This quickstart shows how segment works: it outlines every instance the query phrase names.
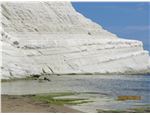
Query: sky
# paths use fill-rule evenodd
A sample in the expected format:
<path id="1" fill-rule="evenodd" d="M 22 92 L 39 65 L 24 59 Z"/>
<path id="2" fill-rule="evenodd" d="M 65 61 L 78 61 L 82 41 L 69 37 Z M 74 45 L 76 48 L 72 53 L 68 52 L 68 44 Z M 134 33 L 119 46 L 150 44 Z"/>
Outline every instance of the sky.
<path id="1" fill-rule="evenodd" d="M 83 14 L 85 17 L 89 18 L 93 21 L 99 24 L 105 29 L 113 33 L 117 34 L 119 37 L 127 39 L 133 39 L 142 41 L 144 45 L 144 49 L 149 50 L 150 53 L 150 1 L 149 3 L 147 2 L 72 2 L 73 7 L 79 12 Z"/>

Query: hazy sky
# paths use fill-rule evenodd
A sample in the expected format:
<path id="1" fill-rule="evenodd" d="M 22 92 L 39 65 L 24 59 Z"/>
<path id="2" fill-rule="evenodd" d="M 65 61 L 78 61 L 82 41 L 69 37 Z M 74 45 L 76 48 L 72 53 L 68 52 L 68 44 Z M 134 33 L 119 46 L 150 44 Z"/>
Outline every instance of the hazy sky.
<path id="1" fill-rule="evenodd" d="M 136 39 L 144 42 L 144 48 L 150 51 L 150 3 L 142 2 L 118 2 L 76 2 L 72 2 L 72 4 L 76 10 L 84 15 L 84 16 L 89 18 L 95 22 L 99 23 L 101 25 L 106 29 L 116 34 L 120 37 L 122 37 L 128 39 Z"/>

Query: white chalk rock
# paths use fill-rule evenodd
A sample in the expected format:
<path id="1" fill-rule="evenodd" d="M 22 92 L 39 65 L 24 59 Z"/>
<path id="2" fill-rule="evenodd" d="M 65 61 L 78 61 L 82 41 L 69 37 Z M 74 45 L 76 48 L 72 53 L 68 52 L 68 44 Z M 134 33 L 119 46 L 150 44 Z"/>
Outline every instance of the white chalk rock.
<path id="1" fill-rule="evenodd" d="M 2 12 L 2 27 L 1 31 L 2 53 L 2 79 L 20 78 L 36 74 L 40 74 L 44 73 L 51 74 L 80 74 L 89 73 L 93 74 L 122 73 L 122 74 L 129 73 L 147 73 L 150 69 L 149 64 L 150 66 L 149 55 L 148 51 L 143 50 L 143 46 L 142 42 L 134 40 L 127 40 L 119 38 L 115 35 L 105 30 L 99 25 L 86 18 L 81 14 L 75 11 L 71 4 L 67 2 L 25 2 L 18 2 L 12 3 L 6 2 L 1 4 Z"/>

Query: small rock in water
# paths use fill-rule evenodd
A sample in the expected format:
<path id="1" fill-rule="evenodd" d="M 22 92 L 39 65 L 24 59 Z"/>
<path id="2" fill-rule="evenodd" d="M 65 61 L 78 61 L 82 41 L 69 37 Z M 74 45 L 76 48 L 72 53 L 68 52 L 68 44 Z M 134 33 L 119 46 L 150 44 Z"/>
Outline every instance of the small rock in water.
<path id="1" fill-rule="evenodd" d="M 45 77 L 44 80 L 51 81 L 51 80 Z"/>
<path id="2" fill-rule="evenodd" d="M 39 80 L 43 80 L 52 81 L 50 79 L 45 76 L 41 76 L 40 75 Z"/>

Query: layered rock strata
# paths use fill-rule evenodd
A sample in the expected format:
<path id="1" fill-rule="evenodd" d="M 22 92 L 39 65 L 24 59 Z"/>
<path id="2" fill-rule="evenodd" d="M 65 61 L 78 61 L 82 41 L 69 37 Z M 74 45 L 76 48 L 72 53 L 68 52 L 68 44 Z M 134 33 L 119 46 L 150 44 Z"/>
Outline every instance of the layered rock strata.
<path id="1" fill-rule="evenodd" d="M 18 2 L 14 3 L 8 2 L 1 4 L 2 12 L 2 27 L 1 31 L 2 39 L 1 37 L 2 47 L 2 68 L 1 66 L 2 74 L 2 79 L 20 78 L 32 75 L 51 74 L 111 74 L 146 73 L 150 71 L 149 67 L 150 63 L 149 52 L 144 50 L 142 42 L 134 40 L 130 40 L 122 39 L 104 29 L 99 25 L 93 22 L 85 17 L 81 14 L 75 11 L 71 4 L 67 2 L 24 2 L 26 3 Z"/>

